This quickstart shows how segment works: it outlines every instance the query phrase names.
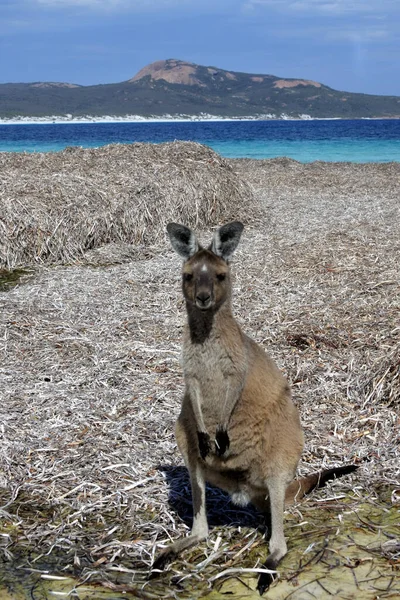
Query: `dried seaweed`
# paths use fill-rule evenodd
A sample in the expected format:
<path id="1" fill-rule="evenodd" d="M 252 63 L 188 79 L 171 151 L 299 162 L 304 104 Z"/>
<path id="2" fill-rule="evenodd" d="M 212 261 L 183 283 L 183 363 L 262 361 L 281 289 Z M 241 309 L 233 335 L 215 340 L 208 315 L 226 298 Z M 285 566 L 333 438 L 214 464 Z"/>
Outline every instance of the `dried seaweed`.
<path id="1" fill-rule="evenodd" d="M 54 557 L 60 568 L 109 585 L 143 586 L 150 593 L 158 583 L 144 583 L 156 549 L 188 531 L 191 511 L 189 480 L 175 443 L 173 431 L 183 387 L 179 358 L 184 309 L 180 289 L 180 263 L 161 234 L 151 233 L 150 244 L 130 245 L 125 241 L 103 246 L 102 254 L 80 259 L 80 264 L 37 267 L 34 278 L 0 294 L 0 552 L 7 563 L 36 567 Z M 305 430 L 306 446 L 299 473 L 355 461 L 362 466 L 354 477 L 336 481 L 311 497 L 305 508 L 309 525 L 300 537 L 304 553 L 322 529 L 313 524 L 313 511 L 340 509 L 351 495 L 350 512 L 363 514 L 365 505 L 383 511 L 398 507 L 400 482 L 399 437 L 399 209 L 398 197 L 399 165 L 301 164 L 286 159 L 269 161 L 230 161 L 222 165 L 238 189 L 234 206 L 216 209 L 216 221 L 247 214 L 250 185 L 261 221 L 246 228 L 234 261 L 234 311 L 243 328 L 263 345 L 289 377 Z M 250 509 L 234 509 L 225 495 L 211 487 L 208 491 L 209 515 L 213 528 L 210 540 L 173 563 L 168 579 L 178 592 L 187 585 L 205 588 L 224 569 L 259 569 L 266 550 L 260 532 L 253 532 L 259 517 Z M 129 162 L 130 151 L 111 148 L 87 152 L 91 162 L 104 151 L 110 177 L 120 168 L 120 151 Z M 40 197 L 40 168 L 49 173 L 47 162 L 69 160 L 67 151 L 54 158 L 42 155 L 34 158 L 37 163 L 30 196 Z M 287 531 L 291 545 L 292 531 L 303 522 L 301 504 L 287 512 Z M 31 157 L 19 155 L 14 165 L 14 176 L 27 174 Z M 184 219 L 183 208 L 163 215 L 152 231 L 161 232 L 166 218 Z M 385 539 L 373 549 L 389 561 Z M 332 535 L 339 524 L 326 521 L 325 529 Z M 206 215 L 199 219 L 200 230 L 209 227 Z M 70 153 L 86 161 L 83 150 Z M 185 221 L 194 225 L 188 206 Z M 64 180 L 75 177 L 63 170 Z M 240 190 L 246 190 L 240 206 Z M 390 561 L 398 560 L 393 550 Z"/>
<path id="2" fill-rule="evenodd" d="M 252 196 L 248 185 L 234 174 L 228 163 L 211 149 L 193 142 L 174 142 L 161 144 L 136 143 L 129 145 L 114 144 L 97 149 L 68 148 L 61 152 L 49 154 L 0 153 L 0 267 L 9 269 L 39 263 L 70 263 L 81 257 L 85 251 L 113 242 L 133 244 L 157 245 L 164 234 L 165 223 L 173 217 L 191 226 L 204 227 L 242 216 L 243 202 L 248 206 L 252 204 Z"/>

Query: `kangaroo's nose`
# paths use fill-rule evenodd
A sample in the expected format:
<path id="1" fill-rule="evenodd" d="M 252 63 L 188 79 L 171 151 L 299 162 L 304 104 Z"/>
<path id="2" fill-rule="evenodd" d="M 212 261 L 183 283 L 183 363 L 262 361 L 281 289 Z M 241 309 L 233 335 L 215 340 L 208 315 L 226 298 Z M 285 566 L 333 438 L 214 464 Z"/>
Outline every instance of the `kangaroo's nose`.
<path id="1" fill-rule="evenodd" d="M 209 292 L 203 291 L 204 292 L 200 292 L 196 295 L 196 299 L 198 306 L 202 307 L 206 307 L 210 304 L 211 300 L 211 296 Z"/>

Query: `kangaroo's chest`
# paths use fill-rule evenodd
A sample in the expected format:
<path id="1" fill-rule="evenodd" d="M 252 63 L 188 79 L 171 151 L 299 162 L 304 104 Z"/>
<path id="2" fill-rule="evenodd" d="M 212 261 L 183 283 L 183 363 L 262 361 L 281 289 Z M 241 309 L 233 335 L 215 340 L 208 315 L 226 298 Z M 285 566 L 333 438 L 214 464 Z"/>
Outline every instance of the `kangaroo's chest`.
<path id="1" fill-rule="evenodd" d="M 194 386 L 199 387 L 201 394 L 201 402 L 203 414 L 206 419 L 211 421 L 219 415 L 221 406 L 229 392 L 229 387 L 230 379 L 235 370 L 235 365 L 229 350 L 220 344 L 210 342 L 199 345 L 190 344 L 183 347 L 183 367 L 186 386 L 190 396 L 194 394 Z"/>
<path id="2" fill-rule="evenodd" d="M 188 380 L 194 378 L 200 383 L 201 387 L 212 387 L 223 385 L 223 383 L 235 370 L 235 365 L 229 350 L 220 344 L 210 342 L 199 345 L 189 344 L 183 347 L 183 367 L 185 378 Z"/>

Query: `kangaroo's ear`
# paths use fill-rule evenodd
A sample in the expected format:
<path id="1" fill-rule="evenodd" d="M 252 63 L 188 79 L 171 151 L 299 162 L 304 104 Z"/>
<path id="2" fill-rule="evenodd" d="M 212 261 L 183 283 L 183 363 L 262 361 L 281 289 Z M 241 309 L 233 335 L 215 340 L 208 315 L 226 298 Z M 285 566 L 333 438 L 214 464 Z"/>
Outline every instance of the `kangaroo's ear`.
<path id="1" fill-rule="evenodd" d="M 199 249 L 199 245 L 196 236 L 192 230 L 183 225 L 175 223 L 169 223 L 167 226 L 167 231 L 172 245 L 175 251 L 186 260 L 193 256 Z"/>
<path id="2" fill-rule="evenodd" d="M 210 248 L 211 251 L 226 261 L 228 261 L 238 246 L 244 226 L 241 222 L 236 221 L 225 225 L 215 232 Z"/>

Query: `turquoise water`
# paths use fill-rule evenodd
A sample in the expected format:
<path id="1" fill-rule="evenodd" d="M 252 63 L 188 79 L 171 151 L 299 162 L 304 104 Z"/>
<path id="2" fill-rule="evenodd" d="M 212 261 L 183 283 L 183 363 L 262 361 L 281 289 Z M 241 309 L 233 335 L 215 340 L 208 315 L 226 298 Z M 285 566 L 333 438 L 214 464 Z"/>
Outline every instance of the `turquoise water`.
<path id="1" fill-rule="evenodd" d="M 262 158 L 287 157 L 295 159 L 305 163 L 320 160 L 330 162 L 356 162 L 360 163 L 371 162 L 381 162 L 400 161 L 400 140 L 378 140 L 374 141 L 356 140 L 344 140 L 292 141 L 281 140 L 283 141 L 264 142 L 254 141 L 250 142 L 244 141 L 210 143 L 211 147 L 225 157 L 234 158 L 245 157 L 258 159 Z"/>
<path id="2" fill-rule="evenodd" d="M 378 162 L 400 161 L 400 120 L 328 120 L 324 121 L 214 121 L 192 122 L 88 123 L 35 124 L 0 125 L 0 151 L 19 152 L 55 152 L 68 146 L 97 147 L 111 143 L 151 142 L 156 143 L 178 140 L 196 141 L 208 145 L 223 156 L 233 158 L 244 157 L 261 159 L 285 156 L 302 162 L 321 161 Z"/>

